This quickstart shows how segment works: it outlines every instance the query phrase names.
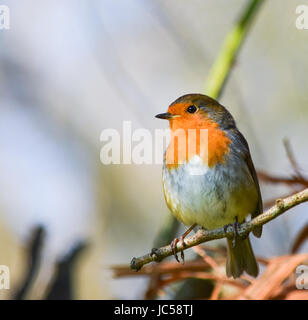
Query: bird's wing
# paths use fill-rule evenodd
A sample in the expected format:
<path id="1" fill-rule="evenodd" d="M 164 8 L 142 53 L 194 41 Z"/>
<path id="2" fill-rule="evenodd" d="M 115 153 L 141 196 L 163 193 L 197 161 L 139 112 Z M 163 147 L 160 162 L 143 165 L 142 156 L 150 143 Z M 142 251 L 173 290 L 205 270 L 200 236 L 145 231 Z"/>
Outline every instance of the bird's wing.
<path id="1" fill-rule="evenodd" d="M 256 171 L 251 157 L 248 144 L 245 138 L 241 133 L 241 132 L 235 129 L 232 130 L 236 130 L 236 136 L 241 144 L 242 144 L 246 147 L 247 151 L 243 154 L 244 158 L 245 161 L 249 169 L 249 171 L 254 181 L 258 194 L 258 202 L 255 210 L 252 214 L 252 218 L 253 218 L 259 215 L 263 212 L 262 198 L 259 184 Z M 262 233 L 262 226 L 253 229 L 253 233 L 256 237 L 260 237 Z"/>

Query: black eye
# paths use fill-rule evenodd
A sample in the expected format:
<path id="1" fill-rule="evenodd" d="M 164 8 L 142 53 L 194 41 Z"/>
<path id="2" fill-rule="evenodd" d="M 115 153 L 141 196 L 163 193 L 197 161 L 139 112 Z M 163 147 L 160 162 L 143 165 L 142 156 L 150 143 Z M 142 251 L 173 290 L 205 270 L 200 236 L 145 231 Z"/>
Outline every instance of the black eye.
<path id="1" fill-rule="evenodd" d="M 187 108 L 187 112 L 191 113 L 195 113 L 197 110 L 197 108 L 193 105 L 192 105 Z"/>

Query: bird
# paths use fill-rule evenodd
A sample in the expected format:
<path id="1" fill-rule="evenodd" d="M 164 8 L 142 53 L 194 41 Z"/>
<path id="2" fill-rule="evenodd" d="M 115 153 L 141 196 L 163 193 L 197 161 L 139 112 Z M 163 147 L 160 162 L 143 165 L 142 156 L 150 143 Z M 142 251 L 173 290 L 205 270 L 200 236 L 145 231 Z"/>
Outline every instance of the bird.
<path id="1" fill-rule="evenodd" d="M 198 226 L 204 229 L 226 228 L 230 226 L 234 227 L 234 239 L 227 238 L 227 252 L 226 273 L 228 277 L 238 278 L 245 272 L 254 277 L 258 276 L 259 268 L 248 236 L 242 239 L 237 231 L 240 223 L 244 223 L 249 215 L 252 219 L 263 212 L 261 193 L 257 176 L 247 141 L 236 125 L 234 118 L 228 110 L 216 100 L 206 95 L 194 93 L 184 95 L 175 100 L 168 108 L 167 112 L 156 115 L 156 119 L 168 119 L 170 128 L 170 142 L 164 153 L 162 176 L 164 197 L 167 205 L 170 210 L 180 222 L 189 227 L 185 233 L 179 238 L 175 238 L 171 243 L 172 250 L 177 260 L 177 244 L 180 240 L 185 247 L 185 238 L 192 230 Z M 262 225 L 251 230 L 258 239 L 262 233 Z M 184 263 L 184 254 L 182 250 L 181 254 Z"/>

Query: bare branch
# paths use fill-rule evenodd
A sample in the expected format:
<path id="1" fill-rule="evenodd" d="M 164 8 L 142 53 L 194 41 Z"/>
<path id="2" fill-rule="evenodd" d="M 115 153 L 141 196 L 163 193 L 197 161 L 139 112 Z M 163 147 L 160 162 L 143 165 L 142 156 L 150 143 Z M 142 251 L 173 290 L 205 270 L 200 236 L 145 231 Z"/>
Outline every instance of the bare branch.
<path id="1" fill-rule="evenodd" d="M 308 224 L 306 224 L 301 230 L 297 236 L 292 247 L 291 252 L 292 253 L 296 253 L 304 242 L 308 239 Z"/>
<path id="2" fill-rule="evenodd" d="M 251 220 L 240 225 L 238 232 L 240 237 L 246 237 L 255 227 L 263 225 L 267 223 L 293 207 L 302 203 L 308 201 L 308 188 L 284 199 L 277 199 L 275 205 L 260 215 Z M 234 234 L 233 229 L 230 225 L 225 231 L 223 227 L 212 230 L 199 229 L 195 234 L 185 239 L 185 246 L 180 241 L 177 245 L 177 251 L 184 250 L 197 245 L 201 243 L 216 239 L 226 238 L 233 238 Z M 167 257 L 173 255 L 172 250 L 170 245 L 155 249 L 154 253 L 149 253 L 137 258 L 133 258 L 130 265 L 132 269 L 137 271 L 145 264 L 155 261 L 160 261 Z"/>
<path id="3" fill-rule="evenodd" d="M 265 182 L 267 183 L 271 183 L 275 184 L 279 183 L 284 184 L 291 186 L 297 185 L 301 185 L 305 187 L 308 187 L 308 180 L 302 176 L 294 176 L 290 178 L 289 177 L 281 176 L 274 176 L 267 173 L 261 170 L 258 170 L 258 176 L 260 180 Z"/>
<path id="4" fill-rule="evenodd" d="M 283 141 L 284 146 L 289 160 L 295 173 L 298 178 L 304 180 L 304 178 L 300 172 L 299 166 L 298 165 L 295 159 L 295 157 L 291 148 L 291 146 L 289 140 L 286 138 L 284 138 Z"/>

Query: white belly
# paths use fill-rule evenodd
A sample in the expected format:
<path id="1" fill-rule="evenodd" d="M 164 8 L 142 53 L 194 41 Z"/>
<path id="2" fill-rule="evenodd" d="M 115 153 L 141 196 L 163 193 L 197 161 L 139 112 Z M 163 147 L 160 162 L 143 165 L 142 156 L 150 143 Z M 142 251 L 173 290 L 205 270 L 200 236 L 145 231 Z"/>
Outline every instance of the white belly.
<path id="1" fill-rule="evenodd" d="M 212 168 L 205 167 L 200 158 L 196 155 L 188 164 L 182 165 L 176 169 L 167 170 L 165 165 L 163 169 L 163 184 L 166 201 L 170 209 L 178 219 L 187 225 L 191 225 L 195 223 L 205 228 L 211 229 L 223 226 L 229 223 L 233 223 L 236 216 L 240 222 L 244 220 L 247 215 L 252 213 L 255 209 L 257 204 L 257 191 L 255 185 L 245 162 L 233 161 L 228 160 L 225 165 L 219 164 Z"/>

